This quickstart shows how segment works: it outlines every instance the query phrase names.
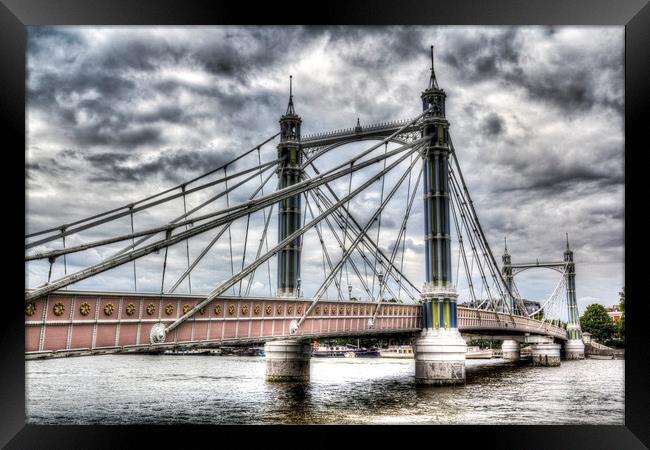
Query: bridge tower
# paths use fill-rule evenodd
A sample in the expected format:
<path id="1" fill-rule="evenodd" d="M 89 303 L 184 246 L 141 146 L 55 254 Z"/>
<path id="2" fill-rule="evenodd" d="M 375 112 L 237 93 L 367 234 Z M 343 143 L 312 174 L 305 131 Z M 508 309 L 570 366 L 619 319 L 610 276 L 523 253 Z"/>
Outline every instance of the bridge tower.
<path id="1" fill-rule="evenodd" d="M 568 340 L 565 345 L 565 353 L 566 359 L 584 359 L 584 344 L 582 338 L 582 334 L 579 319 L 575 286 L 575 264 L 573 260 L 573 253 L 569 246 L 568 233 L 566 239 L 566 249 L 564 253 L 564 260 L 567 265 L 567 269 L 565 273 L 566 281 L 566 290 L 568 310 L 568 321 L 567 326 Z"/>
<path id="2" fill-rule="evenodd" d="M 310 377 L 310 368 L 311 346 L 297 338 L 267 342 L 265 346 L 266 362 L 266 381 L 308 381 Z M 278 166 L 280 189 L 285 188 L 301 181 L 303 174 L 300 141 L 300 128 L 302 120 L 295 112 L 292 91 L 292 79 L 290 75 L 290 93 L 288 106 L 286 112 L 280 119 L 280 142 L 278 146 L 278 159 L 282 159 Z M 277 285 L 276 297 L 300 297 L 300 262 L 302 238 L 298 237 L 278 252 Z M 301 198 L 299 194 L 280 201 L 278 211 L 278 243 L 301 228 Z"/>
<path id="3" fill-rule="evenodd" d="M 513 286 L 513 276 L 511 262 L 511 256 L 508 252 L 506 239 L 504 236 L 504 253 L 502 256 L 502 273 L 508 289 L 505 300 L 510 311 L 513 311 L 514 301 L 512 294 Z M 502 356 L 504 360 L 518 361 L 520 358 L 520 346 L 519 342 L 513 339 L 505 339 L 502 344 Z"/>
<path id="4" fill-rule="evenodd" d="M 431 50 L 431 74 L 428 87 L 421 95 L 424 111 L 430 110 L 423 118 L 421 128 L 422 137 L 429 137 L 423 156 L 424 162 L 424 199 L 426 280 L 421 295 L 421 301 L 423 313 L 423 328 L 415 343 L 416 383 L 437 385 L 460 384 L 465 383 L 465 363 L 466 345 L 458 330 L 456 301 L 458 296 L 452 282 L 452 268 L 451 257 L 449 175 L 448 166 L 450 151 L 448 140 L 448 131 L 449 123 L 445 117 L 445 91 L 439 88 L 434 71 L 432 45 Z"/>
<path id="5" fill-rule="evenodd" d="M 302 119 L 295 113 L 292 92 L 292 79 L 290 75 L 290 94 L 288 106 L 286 112 L 280 119 L 281 134 L 278 146 L 278 159 L 282 159 L 278 166 L 278 173 L 280 180 L 280 189 L 285 188 L 301 181 L 303 175 L 300 142 L 300 128 Z M 278 252 L 277 287 L 276 296 L 281 297 L 299 297 L 300 266 L 302 237 L 298 237 Z M 301 196 L 298 194 L 280 201 L 278 211 L 278 241 L 281 241 L 296 231 L 301 228 Z"/>
<path id="6" fill-rule="evenodd" d="M 508 252 L 507 245 L 507 241 L 504 236 L 504 253 L 502 256 L 502 273 L 505 280 L 508 291 L 506 294 L 506 302 L 509 309 L 511 311 L 514 313 L 514 300 L 512 295 L 513 285 L 513 276 L 511 262 L 511 256 Z"/>

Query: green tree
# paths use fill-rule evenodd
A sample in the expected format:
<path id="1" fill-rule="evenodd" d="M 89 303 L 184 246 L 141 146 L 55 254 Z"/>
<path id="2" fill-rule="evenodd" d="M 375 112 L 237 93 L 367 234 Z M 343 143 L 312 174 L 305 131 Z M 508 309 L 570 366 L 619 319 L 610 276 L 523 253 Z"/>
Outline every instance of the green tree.
<path id="1" fill-rule="evenodd" d="M 623 287 L 619 294 L 619 299 L 620 309 L 622 313 L 620 320 L 618 324 L 618 332 L 619 336 L 624 344 L 625 338 L 625 288 Z"/>
<path id="2" fill-rule="evenodd" d="M 616 327 L 607 313 L 605 307 L 599 304 L 590 304 L 586 309 L 580 320 L 580 325 L 583 332 L 589 332 L 595 340 L 604 343 L 610 340 L 616 332 Z"/>

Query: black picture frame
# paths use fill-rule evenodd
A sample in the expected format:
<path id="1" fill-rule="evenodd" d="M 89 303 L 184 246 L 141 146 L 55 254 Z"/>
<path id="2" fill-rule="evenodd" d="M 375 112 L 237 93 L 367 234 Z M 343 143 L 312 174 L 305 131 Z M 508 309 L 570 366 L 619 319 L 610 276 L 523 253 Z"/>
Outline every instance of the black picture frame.
<path id="1" fill-rule="evenodd" d="M 6 215 L 3 223 L 5 248 L 8 252 L 1 325 L 0 444 L 10 448 L 131 448 L 138 441 L 147 446 L 187 445 L 188 439 L 207 438 L 217 446 L 238 445 L 252 437 L 284 445 L 310 445 L 315 439 L 335 445 L 342 439 L 360 439 L 363 445 L 374 445 L 391 436 L 413 446 L 414 436 L 432 445 L 442 445 L 444 437 L 463 447 L 470 439 L 483 447 L 542 449 L 547 448 L 629 449 L 650 447 L 649 359 L 644 354 L 646 342 L 643 319 L 648 313 L 647 301 L 642 296 L 644 266 L 638 263 L 648 254 L 641 243 L 645 234 L 643 211 L 646 201 L 635 202 L 635 192 L 640 199 L 645 192 L 642 182 L 644 137 L 647 132 L 650 38 L 650 7 L 647 0 L 570 0 L 531 1 L 511 0 L 427 2 L 414 0 L 386 1 L 268 2 L 265 7 L 251 2 L 146 0 L 0 0 L 0 111 L 4 131 L 2 158 L 8 159 L 2 178 Z M 25 424 L 25 376 L 23 307 L 19 299 L 25 290 L 17 281 L 25 276 L 20 270 L 25 255 L 17 235 L 24 236 L 24 223 L 15 217 L 25 213 L 25 185 L 23 177 L 25 139 L 26 25 L 179 25 L 260 24 L 330 24 L 499 25 L 625 25 L 625 172 L 627 193 L 625 201 L 625 241 L 636 243 L 625 250 L 627 326 L 625 373 L 625 426 L 420 426 L 397 430 L 386 427 L 270 427 L 154 426 L 40 426 Z"/>

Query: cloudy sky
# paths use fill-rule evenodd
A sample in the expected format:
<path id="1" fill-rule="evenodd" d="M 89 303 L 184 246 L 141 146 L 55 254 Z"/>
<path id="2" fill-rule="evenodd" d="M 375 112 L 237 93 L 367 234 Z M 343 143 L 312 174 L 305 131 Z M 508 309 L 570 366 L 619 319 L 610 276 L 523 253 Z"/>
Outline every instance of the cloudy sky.
<path id="1" fill-rule="evenodd" d="M 296 112 L 303 118 L 303 134 L 353 126 L 358 116 L 362 124 L 416 117 L 421 111 L 420 93 L 428 85 L 430 44 L 436 45 L 436 78 L 447 94 L 447 117 L 461 166 L 488 240 L 499 262 L 506 234 L 513 262 L 561 259 L 568 231 L 577 266 L 577 294 L 581 311 L 590 303 L 614 304 L 624 281 L 624 71 L 624 28 L 617 27 L 272 27 L 28 27 L 26 222 L 28 233 L 58 225 L 140 199 L 196 176 L 227 161 L 278 132 L 278 117 L 286 110 L 289 74 L 293 74 Z M 236 221 L 192 274 L 192 293 L 205 293 L 230 275 L 230 241 L 237 265 L 241 267 L 246 219 Z M 418 287 L 424 282 L 422 201 L 418 194 L 408 225 L 404 272 Z M 314 293 L 323 279 L 323 255 L 315 232 L 306 233 L 302 281 L 306 297 Z M 129 264 L 76 284 L 77 289 L 133 290 L 133 265 Z M 550 271 L 527 271 L 515 279 L 525 298 L 544 300 L 554 288 L 558 274 Z M 390 253 L 404 213 L 407 194 L 403 185 L 382 218 L 380 244 Z M 137 261 L 138 290 L 160 291 L 164 251 Z M 183 212 L 181 199 L 133 217 L 136 230 L 167 222 Z M 68 238 L 67 246 L 130 230 L 129 217 Z M 122 248 L 116 245 L 69 256 L 66 261 L 68 274 L 88 266 Z M 168 289 L 188 264 L 185 244 L 170 249 L 164 287 Z M 381 197 L 379 181 L 351 204 L 364 224 Z M 204 210 L 210 212 L 247 199 L 261 180 L 257 178 Z M 246 263 L 253 261 L 263 226 L 262 212 L 251 217 Z M 322 170 L 373 144 L 365 142 L 346 145 L 320 162 Z M 34 287 L 47 281 L 48 262 L 26 263 L 27 286 Z M 254 277 L 252 293 L 269 295 L 268 270 L 275 274 L 274 257 Z M 322 228 L 334 264 L 340 252 L 325 223 Z M 189 252 L 195 257 L 215 233 L 191 240 Z M 218 184 L 211 192 L 187 197 L 188 209 L 224 188 Z M 256 152 L 227 169 L 232 173 L 257 163 Z M 275 140 L 261 149 L 262 162 L 276 159 Z M 349 271 L 354 295 L 364 296 L 359 282 Z M 387 192 L 405 166 L 400 165 L 386 182 Z M 276 243 L 276 217 L 271 220 L 269 245 Z M 64 274 L 60 258 L 52 268 L 53 279 Z M 347 191 L 347 177 L 334 185 L 340 195 Z M 353 177 L 353 189 L 366 179 L 362 173 Z M 41 246 L 39 250 L 61 248 L 60 241 Z M 273 178 L 264 193 L 275 189 Z M 177 292 L 189 290 L 186 281 Z M 459 280 L 461 297 L 467 292 Z M 275 292 L 274 275 L 269 291 Z"/>

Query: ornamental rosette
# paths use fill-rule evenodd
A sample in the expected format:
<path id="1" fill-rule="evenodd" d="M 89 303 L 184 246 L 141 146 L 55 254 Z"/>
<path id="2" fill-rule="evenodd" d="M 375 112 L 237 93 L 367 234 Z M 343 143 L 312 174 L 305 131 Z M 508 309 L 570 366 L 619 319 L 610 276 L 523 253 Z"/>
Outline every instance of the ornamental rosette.
<path id="1" fill-rule="evenodd" d="M 205 314 L 205 307 L 202 307 L 199 311 L 200 314 L 203 315 Z"/>
<path id="2" fill-rule="evenodd" d="M 287 312 L 289 315 L 293 314 L 293 306 L 291 305 L 290 304 L 287 308 Z"/>
<path id="3" fill-rule="evenodd" d="M 266 308 L 266 314 L 269 315 L 272 313 L 272 307 L 271 305 L 267 305 Z"/>
<path id="4" fill-rule="evenodd" d="M 220 315 L 222 310 L 222 306 L 219 304 L 215 306 L 215 314 Z"/>
<path id="5" fill-rule="evenodd" d="M 255 305 L 254 309 L 254 313 L 255 315 L 259 315 L 259 314 L 261 310 L 261 308 L 259 304 Z"/>
<path id="6" fill-rule="evenodd" d="M 88 302 L 84 302 L 80 305 L 79 310 L 80 314 L 84 316 L 88 315 L 90 312 L 91 311 L 91 307 L 89 303 Z"/>
<path id="7" fill-rule="evenodd" d="M 129 303 L 126 308 L 126 311 L 127 315 L 132 316 L 134 313 L 136 309 L 135 305 L 133 303 Z"/>
<path id="8" fill-rule="evenodd" d="M 191 310 L 191 305 L 187 304 L 186 303 L 183 307 L 183 314 L 185 314 Z"/>
<path id="9" fill-rule="evenodd" d="M 315 311 L 316 314 L 320 314 L 320 306 L 316 306 Z"/>
<path id="10" fill-rule="evenodd" d="M 28 302 L 25 307 L 25 313 L 27 316 L 31 316 L 35 314 L 36 310 L 36 306 L 34 302 Z"/>
<path id="11" fill-rule="evenodd" d="M 297 311 L 298 315 L 301 315 L 303 310 L 302 306 L 298 306 Z"/>
<path id="12" fill-rule="evenodd" d="M 234 304 L 230 304 L 228 308 L 228 314 L 230 315 L 234 315 L 236 309 Z"/>
<path id="13" fill-rule="evenodd" d="M 165 307 L 165 311 L 166 315 L 171 315 L 174 311 L 174 306 L 171 304 L 167 304 Z"/>
<path id="14" fill-rule="evenodd" d="M 53 307 L 53 311 L 56 316 L 58 316 L 62 315 L 65 311 L 65 305 L 61 302 L 57 302 Z"/>
<path id="15" fill-rule="evenodd" d="M 152 303 L 151 303 L 147 305 L 146 310 L 146 311 L 148 315 L 152 315 L 154 314 L 156 310 L 156 306 Z"/>
<path id="16" fill-rule="evenodd" d="M 241 311 L 243 315 L 247 315 L 248 314 L 249 306 L 247 304 L 243 304 L 241 308 Z"/>
<path id="17" fill-rule="evenodd" d="M 105 315 L 109 316 L 113 314 L 115 308 L 113 304 L 111 303 L 109 303 L 104 306 L 104 311 Z"/>
<path id="18" fill-rule="evenodd" d="M 282 305 L 278 305 L 276 309 L 277 310 L 277 314 L 280 315 L 283 313 L 283 307 Z"/>

